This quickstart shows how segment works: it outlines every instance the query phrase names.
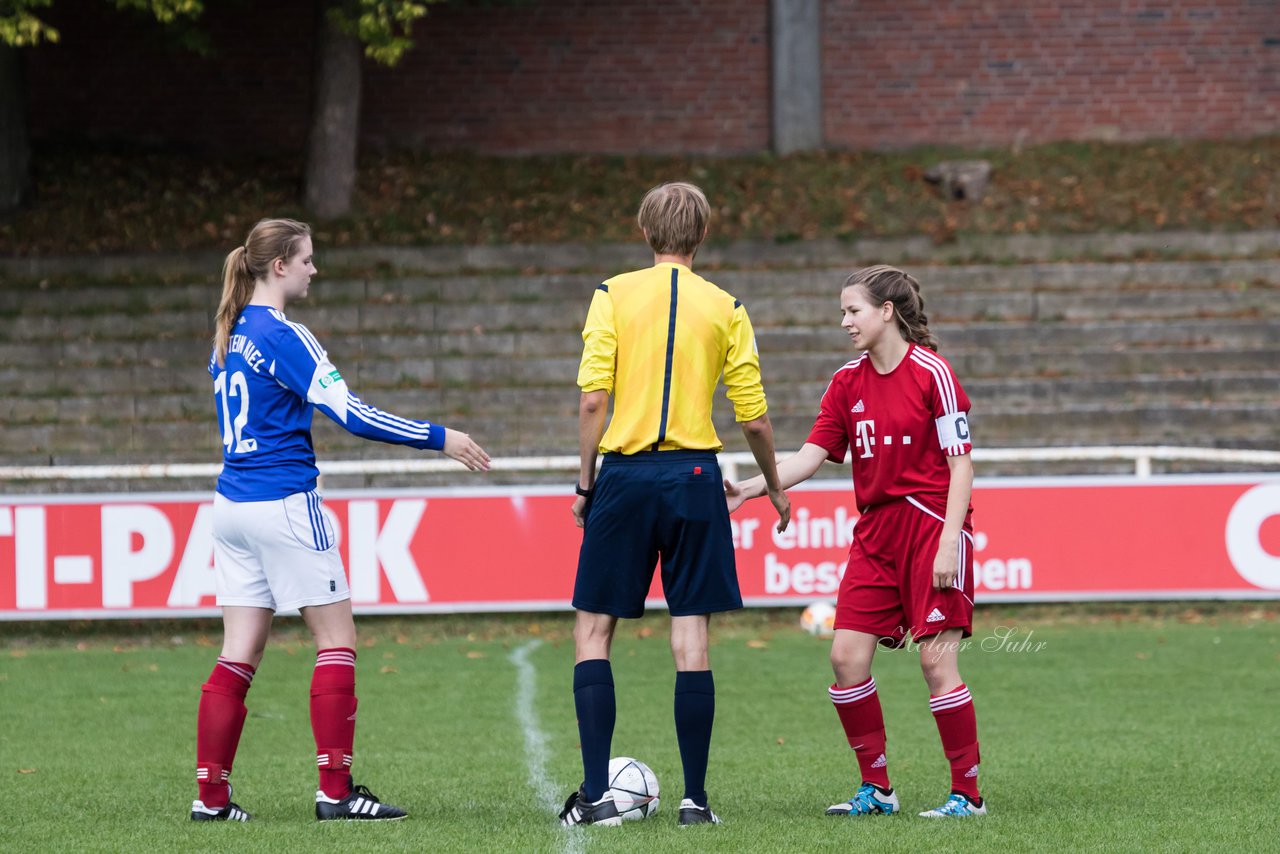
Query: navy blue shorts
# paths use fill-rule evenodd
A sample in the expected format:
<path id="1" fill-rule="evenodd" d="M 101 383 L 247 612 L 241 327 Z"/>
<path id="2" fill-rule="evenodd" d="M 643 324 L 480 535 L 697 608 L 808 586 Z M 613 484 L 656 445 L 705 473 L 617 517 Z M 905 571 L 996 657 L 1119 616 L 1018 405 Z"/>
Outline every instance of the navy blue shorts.
<path id="1" fill-rule="evenodd" d="M 729 517 L 719 468 L 714 451 L 675 450 L 606 455 L 589 503 L 572 604 L 580 610 L 626 618 L 642 617 L 656 562 L 660 557 L 663 588 L 669 611 L 674 616 L 699 615 L 742 608 Z"/>

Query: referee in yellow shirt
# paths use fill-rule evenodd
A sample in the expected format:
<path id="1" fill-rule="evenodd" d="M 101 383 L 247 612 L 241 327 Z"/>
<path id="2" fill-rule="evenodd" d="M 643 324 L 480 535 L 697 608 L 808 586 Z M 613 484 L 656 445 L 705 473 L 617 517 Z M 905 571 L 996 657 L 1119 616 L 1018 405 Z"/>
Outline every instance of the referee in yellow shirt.
<path id="1" fill-rule="evenodd" d="M 560 815 L 563 824 L 619 824 L 621 819 L 608 787 L 607 771 L 616 710 L 609 650 L 618 618 L 642 617 L 656 562 L 661 559 L 663 590 L 672 617 L 671 644 L 676 667 L 675 722 L 685 781 L 679 824 L 720 823 L 708 806 L 705 777 L 714 712 L 714 685 L 708 659 L 708 615 L 741 607 L 728 511 L 716 454 L 722 447 L 711 418 L 713 393 L 721 377 L 784 529 L 789 522 L 790 504 L 779 479 L 752 326 L 743 304 L 691 270 L 694 254 L 707 235 L 710 207 L 702 190 L 688 183 L 669 183 L 650 190 L 640 206 L 638 222 L 654 254 L 653 267 L 612 277 L 595 290 L 583 332 L 584 348 L 578 378 L 581 391 L 579 430 L 581 464 L 573 515 L 584 532 L 573 599 L 576 610 L 574 690 L 584 769 L 583 786 L 569 797 Z M 605 431 L 609 395 L 614 395 L 613 416 Z M 605 456 L 597 479 L 597 454 Z"/>

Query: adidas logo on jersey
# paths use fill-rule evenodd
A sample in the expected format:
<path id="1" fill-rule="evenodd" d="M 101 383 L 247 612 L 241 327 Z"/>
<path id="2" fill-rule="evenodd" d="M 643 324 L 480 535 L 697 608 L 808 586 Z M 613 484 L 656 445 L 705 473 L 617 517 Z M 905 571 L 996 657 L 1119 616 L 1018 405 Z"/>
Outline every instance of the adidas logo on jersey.
<path id="1" fill-rule="evenodd" d="M 886 755 L 882 753 L 875 761 L 871 767 L 874 768 L 882 768 L 887 766 L 887 759 Z"/>
<path id="2" fill-rule="evenodd" d="M 935 622 L 942 621 L 946 619 L 945 615 L 938 609 L 935 607 L 926 619 L 926 622 Z"/>
<path id="3" fill-rule="evenodd" d="M 863 402 L 860 398 L 850 411 L 853 413 L 861 413 L 865 412 L 865 407 Z"/>

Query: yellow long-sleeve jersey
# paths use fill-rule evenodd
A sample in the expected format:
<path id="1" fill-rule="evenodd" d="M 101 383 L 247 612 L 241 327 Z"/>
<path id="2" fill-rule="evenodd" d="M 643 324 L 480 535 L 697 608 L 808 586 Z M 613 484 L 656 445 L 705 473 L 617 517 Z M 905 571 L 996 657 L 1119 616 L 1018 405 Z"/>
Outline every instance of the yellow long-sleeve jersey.
<path id="1" fill-rule="evenodd" d="M 721 450 L 723 446 L 716 433 L 711 417 L 714 392 L 721 375 L 738 422 L 753 420 L 767 411 L 753 329 L 745 307 L 734 297 L 680 264 L 664 263 L 648 269 L 623 274 L 606 281 L 595 291 L 582 334 L 584 346 L 577 382 L 583 392 L 606 390 L 614 396 L 612 416 L 599 448 L 603 452 L 633 453 L 649 450 Z"/>

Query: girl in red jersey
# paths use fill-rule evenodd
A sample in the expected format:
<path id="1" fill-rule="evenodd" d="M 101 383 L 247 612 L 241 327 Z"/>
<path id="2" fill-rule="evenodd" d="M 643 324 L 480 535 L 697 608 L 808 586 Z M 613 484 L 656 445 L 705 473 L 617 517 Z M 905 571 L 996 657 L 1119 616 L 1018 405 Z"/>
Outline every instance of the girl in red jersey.
<path id="1" fill-rule="evenodd" d="M 822 398 L 819 415 L 803 448 L 777 466 L 784 489 L 807 480 L 827 460 L 842 462 L 850 449 L 856 502 L 860 513 L 838 597 L 831 660 L 836 680 L 828 692 L 860 766 L 861 784 L 850 800 L 827 808 L 827 815 L 889 815 L 901 809 L 888 774 L 884 721 L 870 666 L 878 643 L 901 647 L 909 633 L 918 648 L 931 706 L 951 770 L 951 795 L 943 805 L 919 814 L 928 817 L 974 816 L 987 813 L 978 789 L 979 748 L 973 702 L 957 668 L 960 641 L 971 634 L 973 606 L 970 436 L 967 417 L 970 403 L 929 331 L 917 280 L 894 267 L 876 266 L 856 271 L 841 291 L 842 325 L 861 354 L 836 372 Z M 764 494 L 763 478 L 756 477 L 736 485 L 725 482 L 731 512 L 746 500 Z"/>

